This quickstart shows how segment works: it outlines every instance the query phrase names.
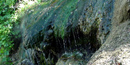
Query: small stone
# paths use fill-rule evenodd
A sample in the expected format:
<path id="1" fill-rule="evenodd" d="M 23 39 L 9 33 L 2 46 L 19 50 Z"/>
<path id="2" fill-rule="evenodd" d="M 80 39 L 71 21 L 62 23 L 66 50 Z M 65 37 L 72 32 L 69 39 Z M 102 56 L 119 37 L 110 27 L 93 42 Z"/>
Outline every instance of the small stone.
<path id="1" fill-rule="evenodd" d="M 21 63 L 21 65 L 35 65 L 28 59 L 24 59 Z"/>

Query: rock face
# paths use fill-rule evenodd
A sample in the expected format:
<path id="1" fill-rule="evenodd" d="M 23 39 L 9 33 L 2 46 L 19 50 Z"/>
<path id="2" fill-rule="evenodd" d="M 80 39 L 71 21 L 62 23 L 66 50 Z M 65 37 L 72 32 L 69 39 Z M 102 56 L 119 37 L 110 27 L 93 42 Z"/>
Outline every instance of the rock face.
<path id="1" fill-rule="evenodd" d="M 129 41 L 130 43 L 130 31 L 129 33 L 130 29 L 130 21 L 128 20 L 129 21 L 125 21 L 125 22 L 120 24 L 120 25 L 113 29 L 111 33 L 106 41 L 97 52 L 93 55 L 91 60 L 89 61 L 88 65 L 98 65 L 96 64 L 102 65 L 106 64 L 107 65 L 116 64 L 114 65 L 118 64 L 125 65 L 129 65 L 130 58 L 129 53 L 130 55 L 129 49 L 130 45 Z"/>
<path id="2" fill-rule="evenodd" d="M 16 62 L 21 62 L 25 59 L 28 59 L 36 65 L 51 65 L 56 64 L 59 58 L 75 58 L 73 59 L 83 60 L 83 59 L 87 61 L 89 60 L 91 56 L 100 46 L 101 45 L 99 40 L 98 40 L 96 35 L 98 31 L 98 29 L 99 23 L 102 21 L 98 21 L 98 23 L 96 23 L 98 19 L 98 14 L 97 16 L 93 16 L 97 13 L 96 10 L 97 9 L 93 10 L 91 8 L 96 6 L 93 2 L 97 2 L 94 0 L 91 2 L 91 1 L 87 0 L 53 0 L 49 0 L 44 3 L 31 8 L 26 11 L 25 10 L 25 14 L 21 19 L 21 21 L 20 28 L 22 32 L 22 41 L 19 47 L 19 51 L 15 54 L 18 55 L 18 59 L 16 56 L 15 59 L 19 61 Z M 92 20 L 93 21 L 87 20 L 86 19 L 87 16 L 91 17 L 92 16 L 95 18 L 90 20 Z M 65 57 L 66 56 L 62 56 L 66 53 L 69 53 L 69 55 Z M 86 7 L 88 7 L 88 15 L 86 15 L 87 9 Z M 93 12 L 95 13 L 93 14 L 89 14 L 89 12 Z M 83 25 L 84 22 L 87 25 Z M 92 3 L 90 4 L 87 2 L 90 2 Z M 88 4 L 86 6 L 86 3 L 88 3 Z M 75 53 L 78 52 L 79 54 Z M 44 4 L 47 3 L 46 5 Z"/>
<path id="3" fill-rule="evenodd" d="M 84 8 L 83 14 L 80 18 L 79 20 L 80 20 L 79 26 L 80 24 L 80 29 L 83 33 L 84 34 L 94 35 L 94 36 L 87 38 L 92 40 L 93 40 L 93 42 L 95 37 L 101 45 L 104 44 L 104 43 L 106 40 L 108 36 L 111 31 L 111 21 L 113 16 L 114 0 L 100 0 L 94 1 L 96 0 L 92 0 L 86 4 Z M 56 65 L 70 65 L 68 64 L 73 65 L 85 65 L 89 60 L 88 58 L 82 59 L 85 57 L 92 57 L 90 56 L 83 56 L 83 58 L 81 59 L 76 60 L 75 58 L 69 58 L 65 60 L 64 61 L 61 55 L 61 59 L 60 57 Z M 92 53 L 87 52 L 86 55 L 88 54 L 88 55 Z M 95 32 L 97 33 L 95 33 L 91 32 L 95 30 L 96 30 Z M 94 44 L 95 46 L 96 48 L 96 44 Z M 88 47 L 87 45 L 86 47 Z"/>
<path id="4" fill-rule="evenodd" d="M 85 64 L 87 65 L 129 65 L 130 63 L 130 42 L 129 44 L 130 40 L 130 18 L 129 13 L 130 7 L 129 9 L 130 3 L 130 1 L 128 0 L 115 0 L 114 7 L 114 12 L 112 22 L 112 29 L 109 36 L 108 37 L 105 42 L 99 49 L 99 50 L 95 52 L 91 58 L 91 60 L 87 63 Z M 67 61 L 65 62 L 61 60 L 58 60 L 60 61 L 56 64 L 59 65 L 67 65 L 72 64 L 70 65 L 75 65 L 75 64 L 78 61 L 70 60 L 70 62 Z M 75 63 L 74 63 L 70 63 L 74 61 Z M 84 65 L 84 64 L 80 64 L 83 65 Z M 80 65 L 79 63 L 78 65 Z"/>
<path id="5" fill-rule="evenodd" d="M 87 62 L 87 65 L 105 65 L 103 64 L 108 65 L 129 65 L 130 63 L 130 49 L 129 51 L 130 47 L 130 21 L 129 13 L 128 9 L 129 11 L 130 1 L 128 0 L 115 0 L 114 16 L 113 17 L 112 24 L 113 22 L 112 30 L 109 36 L 105 42 L 98 51 L 94 54 L 88 64 Z"/>
<path id="6" fill-rule="evenodd" d="M 86 65 L 84 64 L 91 65 L 109 65 L 113 64 L 118 65 L 128 65 L 130 61 L 129 57 L 130 53 L 130 43 L 129 45 L 130 39 L 130 1 L 128 0 L 52 0 L 44 0 L 47 4 L 44 3 L 31 8 L 26 11 L 24 17 L 21 18 L 21 23 L 22 37 L 22 41 L 16 54 L 15 53 L 12 57 L 14 64 L 31 65 L 55 65 L 53 64 L 60 65 Z"/>

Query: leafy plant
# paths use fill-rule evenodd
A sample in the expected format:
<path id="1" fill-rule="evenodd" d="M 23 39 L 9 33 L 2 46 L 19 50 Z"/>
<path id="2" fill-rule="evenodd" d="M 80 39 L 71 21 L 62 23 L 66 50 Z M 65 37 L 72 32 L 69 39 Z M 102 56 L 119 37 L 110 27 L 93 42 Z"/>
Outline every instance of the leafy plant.
<path id="1" fill-rule="evenodd" d="M 10 51 L 13 45 L 12 43 L 11 45 L 12 41 L 10 39 L 9 33 L 10 35 L 11 31 L 11 30 L 13 26 L 13 22 L 15 21 L 13 17 L 14 13 L 14 9 L 12 7 L 14 4 L 16 0 L 8 0 L 10 1 L 6 0 L 0 0 L 0 7 L 1 5 L 0 10 L 0 16 L 1 14 L 0 19 L 0 64 L 3 64 L 1 65 L 6 64 L 10 64 L 9 61 L 10 60 L 8 56 L 9 55 L 9 51 Z"/>
<path id="2" fill-rule="evenodd" d="M 24 14 L 24 12 L 30 8 L 32 8 L 30 7 L 36 4 L 40 4 L 41 0 L 36 0 L 38 1 L 34 2 L 31 0 L 25 0 L 27 1 L 22 0 L 19 4 L 21 4 L 17 6 L 19 6 L 17 11 L 15 11 L 13 7 L 14 5 L 15 3 L 16 5 L 17 0 L 0 0 L 0 65 L 11 65 L 12 63 L 10 61 L 9 54 L 11 53 L 9 53 L 11 49 L 13 46 L 12 42 L 14 41 L 11 40 L 11 36 L 8 35 L 12 34 L 15 35 L 19 34 L 15 31 L 16 32 L 12 31 L 13 27 L 14 24 L 18 24 L 20 22 L 17 22 L 18 18 L 22 17 Z M 44 6 L 44 3 L 43 4 Z"/>

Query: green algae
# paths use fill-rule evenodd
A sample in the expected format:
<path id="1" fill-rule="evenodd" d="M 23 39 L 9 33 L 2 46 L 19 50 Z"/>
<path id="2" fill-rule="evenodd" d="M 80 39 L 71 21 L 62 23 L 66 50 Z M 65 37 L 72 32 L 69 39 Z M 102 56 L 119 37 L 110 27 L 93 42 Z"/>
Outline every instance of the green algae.
<path id="1" fill-rule="evenodd" d="M 55 35 L 59 36 L 60 37 L 61 36 L 63 38 L 65 36 L 66 28 L 67 23 L 70 15 L 71 15 L 74 10 L 75 8 L 76 10 L 76 7 L 78 0 L 69 0 L 71 1 L 67 1 L 65 5 L 64 3 L 64 5 L 60 11 L 61 14 L 58 15 L 57 19 L 56 19 L 54 24 L 55 26 L 54 31 L 55 29 Z"/>
<path id="2" fill-rule="evenodd" d="M 82 10 L 84 6 L 82 5 L 86 4 L 84 2 L 86 1 L 82 0 L 63 0 L 65 1 L 61 0 L 56 0 L 51 2 L 49 1 L 45 2 L 44 5 L 42 4 L 35 7 L 31 9 L 27 9 L 29 10 L 26 12 L 24 17 L 23 18 L 23 25 L 27 33 L 23 33 L 29 36 L 28 37 L 28 38 L 32 37 L 38 33 L 38 32 L 42 30 L 42 31 L 46 32 L 49 28 L 50 30 L 50 25 L 51 27 L 51 29 L 55 30 L 54 31 L 55 37 L 61 37 L 63 39 L 66 34 L 67 34 L 67 30 L 68 24 L 72 26 L 70 27 L 74 27 L 73 28 L 77 26 L 78 24 L 78 19 L 80 16 L 82 12 L 81 8 Z M 83 6 L 78 6 L 81 5 Z"/>

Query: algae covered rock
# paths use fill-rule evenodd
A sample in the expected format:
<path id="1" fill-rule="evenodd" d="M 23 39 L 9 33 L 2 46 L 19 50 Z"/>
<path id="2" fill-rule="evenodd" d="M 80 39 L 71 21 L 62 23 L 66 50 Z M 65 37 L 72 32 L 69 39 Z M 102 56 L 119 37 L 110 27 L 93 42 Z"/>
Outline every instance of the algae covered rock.
<path id="1" fill-rule="evenodd" d="M 127 21 L 129 18 L 129 6 L 128 2 L 126 2 L 126 0 L 122 1 L 120 0 L 118 3 L 118 0 L 47 0 L 41 0 L 43 1 L 43 3 L 30 8 L 26 11 L 24 15 L 21 19 L 21 23 L 22 37 L 22 42 L 20 46 L 19 50 L 20 61 L 23 60 L 24 64 L 25 63 L 33 62 L 34 65 L 54 65 L 52 64 L 61 65 L 84 65 L 88 63 L 88 65 L 91 64 L 89 65 L 98 64 L 96 63 L 101 61 L 98 59 L 101 59 L 107 61 L 109 55 L 113 59 L 109 58 L 109 59 L 111 63 L 120 63 L 115 56 L 116 56 L 122 51 L 118 46 L 122 47 L 122 48 L 126 46 L 119 46 L 124 43 L 128 44 L 127 43 L 129 38 L 129 34 L 127 34 L 129 29 L 128 25 L 127 25 L 129 21 Z M 117 4 L 120 2 L 125 3 L 127 4 Z M 25 59 L 26 61 L 26 57 L 28 59 L 27 62 L 26 62 L 22 59 Z M 128 37 L 126 40 L 125 36 Z M 120 24 L 124 22 L 126 23 L 122 24 Z M 104 57 L 105 58 L 100 58 L 100 57 Z M 115 3 L 115 7 L 114 9 L 114 5 Z M 109 53 L 109 52 L 109 51 L 113 53 Z M 20 54 L 21 53 L 23 53 L 23 55 Z M 121 15 L 117 15 L 120 14 L 121 12 Z M 129 55 L 128 53 L 125 54 Z M 120 5 L 119 9 L 118 7 Z M 125 31 L 127 32 L 122 32 Z M 101 48 L 99 47 L 102 46 Z M 100 63 L 103 64 L 105 63 Z"/>
<path id="2" fill-rule="evenodd" d="M 53 64 L 57 62 L 57 60 L 60 56 L 60 55 L 66 51 L 72 51 L 70 50 L 78 47 L 76 46 L 82 46 L 87 44 L 88 42 L 87 40 L 86 43 L 77 43 L 81 41 L 83 36 L 84 37 L 85 37 L 80 30 L 79 25 L 78 23 L 80 22 L 79 20 L 80 16 L 82 16 L 83 9 L 87 1 L 83 0 L 64 0 L 66 1 L 60 0 L 56 0 L 52 1 L 50 0 L 45 2 L 48 3 L 45 5 L 43 1 L 43 4 L 37 5 L 31 8 L 26 11 L 25 10 L 25 14 L 21 19 L 21 24 L 22 34 L 22 38 L 23 42 L 21 46 L 24 46 L 22 47 L 26 49 L 25 50 L 29 48 L 32 48 L 36 50 L 36 54 L 33 56 L 36 56 L 34 60 L 32 61 L 39 61 L 39 63 L 35 62 L 35 64 Z M 38 60 L 37 58 L 38 56 Z"/>

